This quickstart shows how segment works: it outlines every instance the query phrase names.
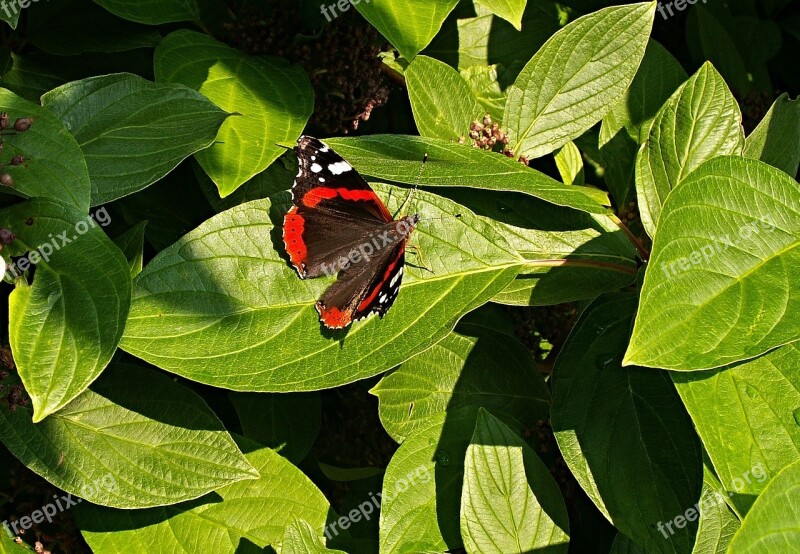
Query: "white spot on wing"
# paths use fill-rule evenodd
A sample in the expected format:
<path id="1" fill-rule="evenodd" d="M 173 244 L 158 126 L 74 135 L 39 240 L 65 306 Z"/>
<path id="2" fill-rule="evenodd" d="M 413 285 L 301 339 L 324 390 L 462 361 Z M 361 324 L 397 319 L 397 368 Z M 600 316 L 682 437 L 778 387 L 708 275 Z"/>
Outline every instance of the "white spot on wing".
<path id="1" fill-rule="evenodd" d="M 323 146 L 323 147 L 319 149 L 319 152 L 324 153 L 328 152 L 329 150 L 328 146 L 324 145 Z"/>
<path id="2" fill-rule="evenodd" d="M 379 299 L 380 304 L 381 303 L 385 303 L 386 302 L 388 298 L 386 294 L 382 294 Z"/>
<path id="3" fill-rule="evenodd" d="M 403 273 L 403 268 L 401 267 L 397 273 L 395 275 L 390 282 L 390 286 L 394 287 L 397 283 L 401 277 Z"/>
<path id="4" fill-rule="evenodd" d="M 312 172 L 317 173 L 321 172 L 323 167 L 316 163 L 314 163 L 310 168 Z"/>
<path id="5" fill-rule="evenodd" d="M 325 182 L 325 178 L 321 177 L 319 177 L 318 180 L 320 183 L 324 183 Z"/>
<path id="6" fill-rule="evenodd" d="M 311 161 L 315 161 L 316 160 L 316 156 L 313 155 L 310 157 Z"/>
<path id="7" fill-rule="evenodd" d="M 352 170 L 352 168 L 346 161 L 340 161 L 335 163 L 328 166 L 330 172 L 335 175 L 339 175 L 346 172 Z"/>

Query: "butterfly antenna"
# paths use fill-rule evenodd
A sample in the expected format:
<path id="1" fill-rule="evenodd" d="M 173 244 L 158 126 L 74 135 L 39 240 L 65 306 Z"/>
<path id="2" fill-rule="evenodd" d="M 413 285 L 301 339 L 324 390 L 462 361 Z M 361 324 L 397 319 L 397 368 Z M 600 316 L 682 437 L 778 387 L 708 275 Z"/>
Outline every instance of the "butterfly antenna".
<path id="1" fill-rule="evenodd" d="M 428 159 L 428 153 L 425 153 L 416 178 L 414 185 L 410 190 L 406 198 L 398 211 L 399 214 L 404 215 L 407 213 L 406 208 L 409 204 L 417 190 L 426 163 Z"/>

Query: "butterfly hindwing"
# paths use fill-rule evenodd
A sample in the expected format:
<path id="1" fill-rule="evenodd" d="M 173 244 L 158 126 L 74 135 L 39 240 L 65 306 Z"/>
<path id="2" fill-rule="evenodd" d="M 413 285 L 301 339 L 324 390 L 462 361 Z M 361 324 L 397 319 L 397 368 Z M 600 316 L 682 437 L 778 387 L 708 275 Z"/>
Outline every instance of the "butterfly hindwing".
<path id="1" fill-rule="evenodd" d="M 392 248 L 387 248 L 374 260 L 374 264 L 354 265 L 341 272 L 337 281 L 327 289 L 316 305 L 322 321 L 327 326 L 333 328 L 341 328 L 375 313 L 383 317 L 398 295 L 403 271 L 405 243 L 401 241 Z M 381 269 L 378 273 L 371 271 L 374 266 Z"/>

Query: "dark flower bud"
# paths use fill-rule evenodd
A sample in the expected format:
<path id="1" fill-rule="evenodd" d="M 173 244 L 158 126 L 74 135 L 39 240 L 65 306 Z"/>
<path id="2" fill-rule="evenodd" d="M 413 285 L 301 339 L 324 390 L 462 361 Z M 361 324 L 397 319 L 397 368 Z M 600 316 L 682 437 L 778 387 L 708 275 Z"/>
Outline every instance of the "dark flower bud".
<path id="1" fill-rule="evenodd" d="M 10 187 L 14 185 L 13 179 L 10 174 L 6 173 L 0 175 L 0 184 L 4 185 L 5 186 Z"/>
<path id="2" fill-rule="evenodd" d="M 22 164 L 25 160 L 24 156 L 17 155 L 13 157 L 11 161 L 11 165 L 17 166 Z"/>
<path id="3" fill-rule="evenodd" d="M 14 124 L 14 129 L 19 132 L 23 132 L 28 130 L 32 124 L 32 120 L 29 118 L 18 118 Z"/>
<path id="4" fill-rule="evenodd" d="M 0 129 L 5 129 L 9 127 L 10 123 L 9 117 L 7 113 L 6 112 L 2 112 L 1 114 L 0 112 Z"/>

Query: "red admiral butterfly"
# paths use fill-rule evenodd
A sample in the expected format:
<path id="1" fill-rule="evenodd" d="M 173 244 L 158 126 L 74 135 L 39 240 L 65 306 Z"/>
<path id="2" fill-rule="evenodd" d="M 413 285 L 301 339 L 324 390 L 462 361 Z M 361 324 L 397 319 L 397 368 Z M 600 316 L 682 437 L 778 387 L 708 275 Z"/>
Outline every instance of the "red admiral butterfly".
<path id="1" fill-rule="evenodd" d="M 330 148 L 314 138 L 301 135 L 295 148 L 300 169 L 292 189 L 293 206 L 284 217 L 283 240 L 291 262 L 302 279 L 337 274 L 338 278 L 315 304 L 322 323 L 329 328 L 341 329 L 376 312 L 382 319 L 398 295 L 402 279 L 406 243 L 419 219 L 417 214 L 396 220 L 364 179 L 352 167 Z"/>

